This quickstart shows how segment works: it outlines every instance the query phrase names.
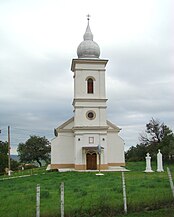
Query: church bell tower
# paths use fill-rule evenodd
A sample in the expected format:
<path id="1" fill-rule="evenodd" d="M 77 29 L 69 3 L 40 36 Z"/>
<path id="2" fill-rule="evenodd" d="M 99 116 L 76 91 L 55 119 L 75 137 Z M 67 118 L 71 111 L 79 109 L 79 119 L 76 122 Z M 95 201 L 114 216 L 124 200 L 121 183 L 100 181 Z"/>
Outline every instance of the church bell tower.
<path id="1" fill-rule="evenodd" d="M 99 58 L 100 54 L 100 49 L 97 43 L 93 41 L 93 35 L 90 28 L 89 23 L 89 16 L 86 30 L 83 39 L 84 39 L 80 44 L 77 49 L 77 54 L 78 58 L 72 60 L 71 70 L 74 74 L 74 97 L 73 101 L 74 111 L 74 125 L 73 129 L 74 133 L 75 157 L 75 169 L 97 169 L 98 162 L 97 153 L 97 148 L 99 144 L 102 148 L 104 152 L 102 162 L 104 168 L 107 163 L 107 132 L 108 128 L 106 116 L 106 104 L 105 75 L 105 68 L 108 60 L 102 59 Z M 83 154 L 79 153 L 80 148 L 83 152 Z"/>

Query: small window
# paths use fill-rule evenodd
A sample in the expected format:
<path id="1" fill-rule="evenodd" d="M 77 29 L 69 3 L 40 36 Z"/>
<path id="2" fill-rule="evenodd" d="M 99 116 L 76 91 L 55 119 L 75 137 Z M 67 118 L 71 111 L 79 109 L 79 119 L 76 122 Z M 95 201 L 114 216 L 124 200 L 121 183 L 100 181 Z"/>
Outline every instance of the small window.
<path id="1" fill-rule="evenodd" d="M 89 144 L 94 144 L 94 137 L 89 137 Z"/>
<path id="2" fill-rule="evenodd" d="M 93 79 L 91 78 L 90 77 L 87 81 L 87 93 L 93 93 Z"/>
<path id="3" fill-rule="evenodd" d="M 86 117 L 90 120 L 91 120 L 95 119 L 96 115 L 94 111 L 89 111 L 86 113 Z"/>
<path id="4" fill-rule="evenodd" d="M 88 118 L 91 119 L 95 118 L 94 117 L 94 113 L 93 112 L 89 112 L 88 114 Z"/>

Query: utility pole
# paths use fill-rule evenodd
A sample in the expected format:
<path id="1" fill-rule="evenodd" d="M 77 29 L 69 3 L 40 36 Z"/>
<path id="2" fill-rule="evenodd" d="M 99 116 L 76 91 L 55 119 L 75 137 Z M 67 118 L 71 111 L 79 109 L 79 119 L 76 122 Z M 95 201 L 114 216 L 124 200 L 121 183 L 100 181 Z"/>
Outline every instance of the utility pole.
<path id="1" fill-rule="evenodd" d="M 11 170 L 10 157 L 10 148 L 11 150 L 10 143 L 10 126 L 8 126 L 8 173 L 9 177 L 11 174 Z"/>

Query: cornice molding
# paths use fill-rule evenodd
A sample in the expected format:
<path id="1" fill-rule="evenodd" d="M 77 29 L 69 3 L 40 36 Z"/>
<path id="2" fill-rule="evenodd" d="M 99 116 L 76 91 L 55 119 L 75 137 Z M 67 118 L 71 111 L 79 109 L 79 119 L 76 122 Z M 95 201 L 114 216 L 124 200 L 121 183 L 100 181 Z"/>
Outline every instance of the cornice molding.
<path id="1" fill-rule="evenodd" d="M 71 67 L 71 71 L 75 72 L 73 71 L 75 71 L 75 66 L 77 63 L 82 64 L 102 64 L 106 65 L 108 61 L 109 60 L 103 59 L 82 59 L 78 58 L 80 59 L 73 59 L 72 62 Z"/>

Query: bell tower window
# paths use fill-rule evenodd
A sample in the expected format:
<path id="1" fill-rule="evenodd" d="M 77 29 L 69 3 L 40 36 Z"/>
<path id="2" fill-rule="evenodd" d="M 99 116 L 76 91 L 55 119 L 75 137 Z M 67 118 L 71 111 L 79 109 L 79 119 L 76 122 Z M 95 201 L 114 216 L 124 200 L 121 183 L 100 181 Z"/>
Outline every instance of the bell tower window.
<path id="1" fill-rule="evenodd" d="M 92 78 L 88 78 L 87 83 L 87 93 L 92 94 L 94 93 L 94 83 Z"/>

